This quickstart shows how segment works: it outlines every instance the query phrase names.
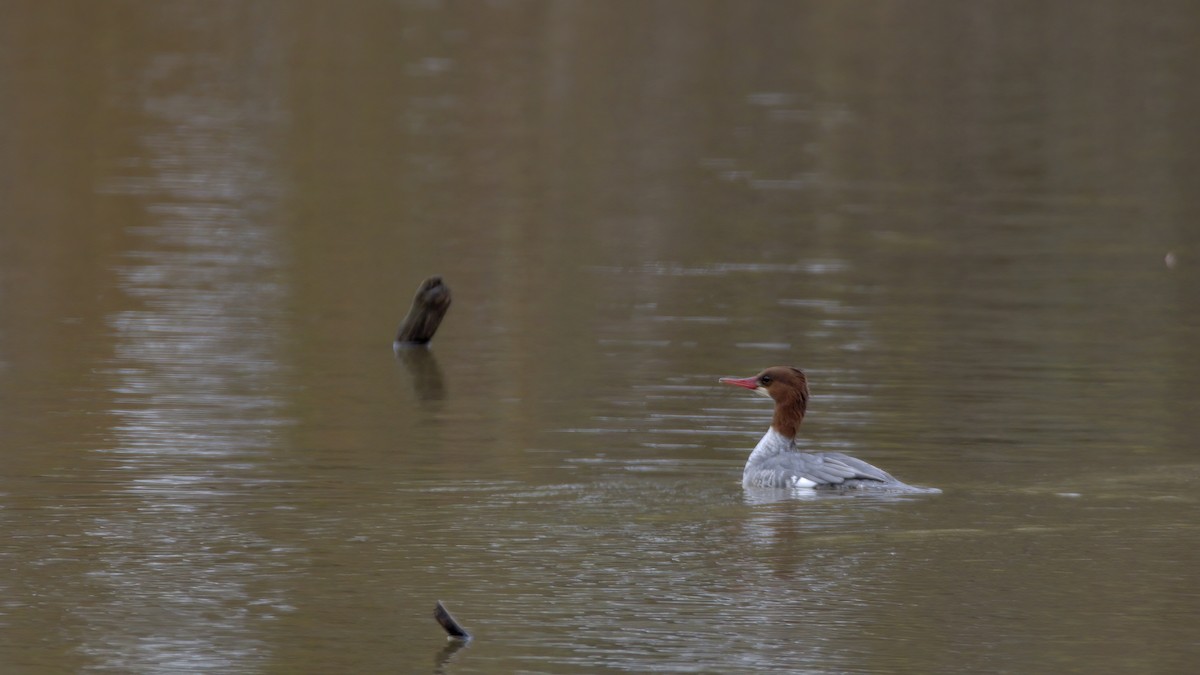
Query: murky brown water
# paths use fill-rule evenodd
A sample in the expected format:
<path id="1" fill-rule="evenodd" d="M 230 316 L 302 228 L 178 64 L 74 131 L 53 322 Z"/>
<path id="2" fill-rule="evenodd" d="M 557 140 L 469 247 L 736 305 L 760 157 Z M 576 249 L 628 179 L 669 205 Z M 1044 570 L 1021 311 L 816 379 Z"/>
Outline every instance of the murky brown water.
<path id="1" fill-rule="evenodd" d="M 0 6 L 0 546 L 0 671 L 161 673 L 1028 672 L 1188 672 L 1200 655 L 1200 192 L 1200 10 L 1192 2 L 924 3 L 830 2 L 28 2 Z M 810 446 L 855 454 L 943 495 L 823 497 L 743 491 L 740 466 L 769 421 L 769 403 L 715 384 L 778 362 L 808 368 L 815 396 L 804 434 Z M 456 299 L 431 351 L 393 355 L 389 339 L 419 280 L 444 274 Z M 429 613 L 439 598 L 478 636 L 464 649 L 450 648 Z"/>

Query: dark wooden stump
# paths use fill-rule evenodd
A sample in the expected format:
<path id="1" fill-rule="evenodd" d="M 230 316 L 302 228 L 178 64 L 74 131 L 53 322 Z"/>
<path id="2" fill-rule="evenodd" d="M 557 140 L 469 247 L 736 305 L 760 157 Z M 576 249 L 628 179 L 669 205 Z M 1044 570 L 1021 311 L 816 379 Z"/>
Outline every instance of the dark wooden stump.
<path id="1" fill-rule="evenodd" d="M 423 281 L 416 292 L 408 314 L 399 327 L 395 340 L 397 346 L 410 345 L 423 345 L 428 343 L 434 335 L 451 303 L 451 295 L 449 287 L 445 284 L 440 276 L 431 276 Z"/>

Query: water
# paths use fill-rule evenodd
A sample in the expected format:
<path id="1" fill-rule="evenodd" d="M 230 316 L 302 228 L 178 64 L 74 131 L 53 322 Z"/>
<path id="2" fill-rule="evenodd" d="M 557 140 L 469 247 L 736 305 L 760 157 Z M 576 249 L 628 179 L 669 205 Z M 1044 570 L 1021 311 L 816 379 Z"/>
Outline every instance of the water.
<path id="1" fill-rule="evenodd" d="M 1200 392 L 1196 127 L 1196 10 L 1187 2 L 1133 3 L 699 3 L 226 3 L 166 1 L 67 5 L 16 1 L 0 8 L 0 390 L 0 563 L 0 671 L 25 673 L 494 672 L 1189 672 L 1200 652 L 1198 396 Z M 770 402 L 716 383 L 779 363 L 805 367 L 814 395 L 801 438 L 811 448 L 855 454 L 939 495 L 812 495 L 741 489 L 741 464 L 769 422 Z M 390 338 L 422 277 L 443 274 L 456 298 L 430 350 L 391 351 Z M 466 647 L 448 644 L 430 615 L 439 598 L 476 635 Z"/>

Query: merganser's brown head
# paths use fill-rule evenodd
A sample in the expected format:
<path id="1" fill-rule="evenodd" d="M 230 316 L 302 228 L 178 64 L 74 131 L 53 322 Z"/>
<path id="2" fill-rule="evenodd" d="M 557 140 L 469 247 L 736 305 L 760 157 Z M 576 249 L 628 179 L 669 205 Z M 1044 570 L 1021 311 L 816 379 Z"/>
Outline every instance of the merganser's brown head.
<path id="1" fill-rule="evenodd" d="M 809 395 L 806 376 L 800 369 L 790 366 L 772 366 L 749 378 L 720 378 L 720 382 L 749 389 L 760 395 L 772 398 L 776 404 L 772 425 L 779 433 L 789 438 L 794 438 L 805 414 Z"/>

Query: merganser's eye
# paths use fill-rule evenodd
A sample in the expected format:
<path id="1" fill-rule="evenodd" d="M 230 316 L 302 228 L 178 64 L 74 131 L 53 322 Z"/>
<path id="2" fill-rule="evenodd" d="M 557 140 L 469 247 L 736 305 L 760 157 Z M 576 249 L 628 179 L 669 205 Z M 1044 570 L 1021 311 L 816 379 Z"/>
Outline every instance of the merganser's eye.
<path id="1" fill-rule="evenodd" d="M 764 375 L 759 380 L 760 385 L 764 386 L 768 386 L 772 382 L 772 378 L 770 376 Z"/>

